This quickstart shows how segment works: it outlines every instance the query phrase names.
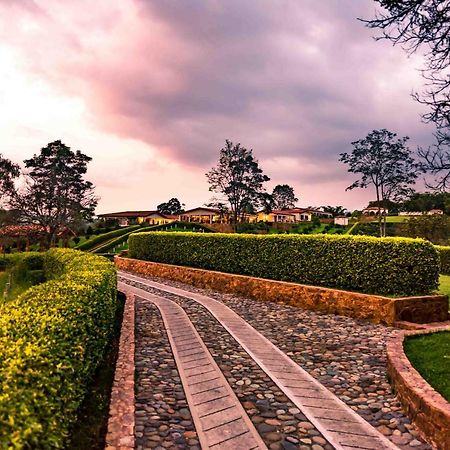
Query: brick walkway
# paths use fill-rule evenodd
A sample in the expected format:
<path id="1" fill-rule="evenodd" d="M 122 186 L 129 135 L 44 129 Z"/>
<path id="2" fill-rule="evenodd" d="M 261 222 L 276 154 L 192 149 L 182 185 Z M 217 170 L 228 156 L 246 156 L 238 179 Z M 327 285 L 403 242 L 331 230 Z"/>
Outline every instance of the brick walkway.
<path id="1" fill-rule="evenodd" d="M 148 287 L 194 300 L 205 307 L 236 340 L 261 368 L 336 449 L 393 449 L 398 448 L 301 368 L 284 353 L 252 327 L 238 315 L 225 305 L 209 297 L 179 289 L 121 272 L 120 276 L 122 280 L 144 289 Z M 214 362 L 183 310 L 176 304 L 159 296 L 153 296 L 153 299 L 163 314 L 178 320 L 188 334 L 184 340 L 181 334 L 181 354 L 177 354 L 176 342 L 172 342 L 175 355 L 180 364 L 179 371 L 183 373 L 183 357 L 186 359 L 199 357 L 208 366 Z M 216 415 L 226 422 L 240 424 L 250 424 L 249 430 L 245 434 L 255 432 L 241 407 L 240 413 L 244 413 L 237 419 L 226 414 Z M 222 395 L 227 387 L 234 396 L 220 370 L 215 365 L 213 380 L 221 380 L 218 395 Z M 212 379 L 207 376 L 205 389 L 215 389 L 219 385 L 219 381 L 215 381 L 211 384 Z M 190 399 L 191 412 L 200 424 L 196 403 Z M 237 446 L 225 447 L 216 441 L 216 448 L 254 448 L 249 446 Z M 191 389 L 182 375 L 185 390 Z M 139 295 L 152 295 L 138 288 Z M 202 380 L 198 380 L 198 388 L 203 392 Z M 200 439 L 203 448 L 208 448 L 205 440 Z M 171 326 L 165 317 L 166 328 L 170 331 Z M 200 414 L 206 414 L 207 406 L 202 409 Z M 197 429 L 204 426 L 196 423 Z M 164 313 L 163 309 L 171 309 Z M 238 433 L 237 429 L 230 433 Z M 233 429 L 229 426 L 223 429 Z M 255 448 L 266 448 L 260 446 Z"/>

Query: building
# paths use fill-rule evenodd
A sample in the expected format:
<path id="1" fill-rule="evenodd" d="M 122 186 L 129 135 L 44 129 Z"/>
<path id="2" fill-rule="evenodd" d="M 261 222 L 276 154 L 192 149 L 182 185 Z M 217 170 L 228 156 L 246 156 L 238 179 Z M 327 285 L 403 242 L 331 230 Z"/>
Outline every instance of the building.
<path id="1" fill-rule="evenodd" d="M 334 218 L 334 225 L 343 226 L 348 226 L 349 224 L 349 218 L 345 216 L 339 216 Z"/>
<path id="2" fill-rule="evenodd" d="M 273 210 L 268 213 L 261 211 L 256 214 L 256 221 L 259 222 L 284 223 L 294 223 L 296 220 L 295 215 L 285 210 Z"/>
<path id="3" fill-rule="evenodd" d="M 372 215 L 374 216 L 379 214 L 383 215 L 387 215 L 389 212 L 390 211 L 386 208 L 375 206 L 370 206 L 372 207 L 368 207 L 362 210 L 362 214 L 371 216 Z"/>
<path id="4" fill-rule="evenodd" d="M 222 223 L 227 223 L 228 219 L 219 209 L 203 207 L 198 207 L 184 212 L 180 214 L 179 219 L 180 221 L 189 222 L 203 223 L 207 224 Z"/>
<path id="5" fill-rule="evenodd" d="M 146 223 L 150 225 L 154 225 L 170 223 L 178 219 L 178 216 L 174 216 L 164 215 L 157 211 L 153 210 L 151 211 L 128 211 L 111 213 L 103 214 L 99 214 L 97 217 L 101 219 L 108 220 L 116 220 L 120 226 L 128 226 L 138 224 Z"/>
<path id="6" fill-rule="evenodd" d="M 432 209 L 432 210 L 425 212 L 424 210 L 423 212 L 419 211 L 407 211 L 399 212 L 399 216 L 412 216 L 431 215 L 442 215 L 444 214 L 443 210 L 439 209 Z"/>

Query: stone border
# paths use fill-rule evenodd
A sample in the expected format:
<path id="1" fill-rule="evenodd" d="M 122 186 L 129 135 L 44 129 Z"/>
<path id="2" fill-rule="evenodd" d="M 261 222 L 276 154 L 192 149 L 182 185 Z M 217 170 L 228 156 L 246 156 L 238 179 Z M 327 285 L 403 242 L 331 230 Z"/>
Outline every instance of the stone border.
<path id="1" fill-rule="evenodd" d="M 135 447 L 135 400 L 134 385 L 135 359 L 135 296 L 125 290 L 122 290 L 126 297 L 121 330 L 118 356 L 116 364 L 114 380 L 111 396 L 106 444 L 105 450 L 133 450 Z"/>
<path id="2" fill-rule="evenodd" d="M 441 326 L 422 330 L 404 331 L 387 341 L 387 367 L 391 383 L 397 394 L 400 401 L 404 407 L 407 414 L 422 434 L 425 439 L 440 450 L 450 450 L 450 403 L 429 385 L 412 365 L 404 352 L 403 345 L 405 337 L 415 335 L 423 335 L 446 330 L 450 331 L 450 326 Z"/>
<path id="3" fill-rule="evenodd" d="M 118 269 L 145 275 L 158 277 L 193 285 L 200 288 L 204 288 L 233 294 L 257 300 L 270 301 L 322 312 L 347 316 L 382 324 L 392 325 L 399 321 L 410 321 L 414 320 L 419 323 L 436 322 L 445 322 L 448 318 L 449 302 L 448 297 L 442 295 L 418 297 L 394 298 L 298 284 L 219 272 L 119 257 L 115 256 L 115 263 Z"/>

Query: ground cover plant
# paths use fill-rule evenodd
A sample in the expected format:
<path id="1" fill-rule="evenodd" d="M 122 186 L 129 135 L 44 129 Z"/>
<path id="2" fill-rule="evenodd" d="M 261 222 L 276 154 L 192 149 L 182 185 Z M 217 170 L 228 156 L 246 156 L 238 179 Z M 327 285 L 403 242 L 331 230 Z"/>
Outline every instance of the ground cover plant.
<path id="1" fill-rule="evenodd" d="M 450 402 L 450 331 L 436 333 L 417 336 L 411 336 L 406 338 L 404 345 L 405 352 L 412 364 L 429 384 L 445 398 Z"/>
<path id="2" fill-rule="evenodd" d="M 431 293 L 438 287 L 439 261 L 438 253 L 432 244 L 424 240 L 403 238 L 378 238 L 354 236 L 320 235 L 264 235 L 177 233 L 152 232 L 132 234 L 129 239 L 129 257 L 139 259 L 278 280 L 385 295 L 418 295 Z"/>
<path id="3" fill-rule="evenodd" d="M 78 409 L 85 396 L 88 383 L 102 358 L 113 329 L 117 302 L 115 269 L 111 262 L 98 256 L 66 249 L 52 249 L 44 255 L 44 273 L 47 281 L 31 288 L 16 298 L 0 304 L 0 448 L 63 448 L 67 446 L 70 427 L 76 421 Z"/>

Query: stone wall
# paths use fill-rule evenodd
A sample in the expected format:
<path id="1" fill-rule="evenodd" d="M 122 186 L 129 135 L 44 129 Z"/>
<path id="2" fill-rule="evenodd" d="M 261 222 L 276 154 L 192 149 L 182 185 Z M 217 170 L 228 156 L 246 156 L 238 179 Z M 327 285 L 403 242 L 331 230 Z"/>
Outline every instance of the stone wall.
<path id="1" fill-rule="evenodd" d="M 416 334 L 422 334 L 439 331 L 445 329 L 450 330 L 450 326 L 437 328 L 427 329 L 419 331 L 409 331 L 403 332 L 388 341 L 387 350 L 388 371 L 391 383 L 396 391 L 399 399 L 403 405 L 409 417 L 419 429 L 426 440 L 431 443 L 439 450 L 450 450 L 450 404 L 424 380 L 411 364 L 403 350 L 403 343 L 405 336 Z"/>
<path id="2" fill-rule="evenodd" d="M 144 261 L 127 258 L 115 257 L 115 263 L 119 269 L 146 275 L 164 278 L 193 285 L 197 287 L 230 293 L 258 300 L 282 303 L 306 309 L 347 316 L 372 321 L 370 322 L 392 325 L 399 320 L 412 321 L 417 323 L 440 322 L 447 320 L 448 314 L 448 298 L 444 296 L 434 296 L 416 297 L 395 299 L 386 297 L 304 285 L 225 273 Z"/>

